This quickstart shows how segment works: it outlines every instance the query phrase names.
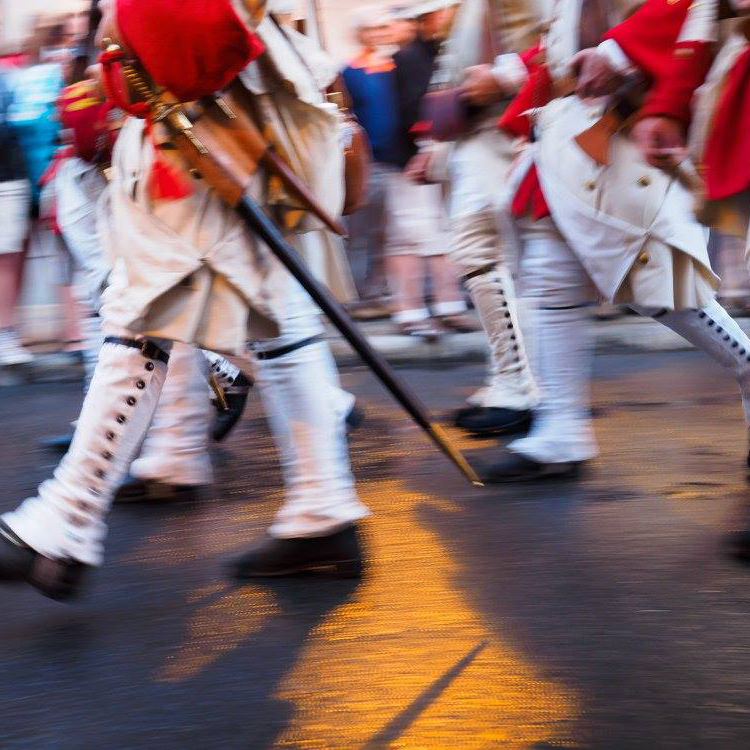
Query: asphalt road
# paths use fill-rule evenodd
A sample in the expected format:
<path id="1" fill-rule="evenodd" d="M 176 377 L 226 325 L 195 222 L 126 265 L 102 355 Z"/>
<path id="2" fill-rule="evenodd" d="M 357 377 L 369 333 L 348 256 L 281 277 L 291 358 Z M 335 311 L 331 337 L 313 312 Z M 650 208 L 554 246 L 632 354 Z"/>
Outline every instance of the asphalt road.
<path id="1" fill-rule="evenodd" d="M 343 380 L 360 398 L 370 419 L 352 438 L 353 461 L 362 496 L 375 513 L 366 526 L 371 570 L 361 583 L 316 576 L 237 587 L 224 581 L 219 563 L 264 528 L 280 499 L 281 487 L 265 422 L 254 400 L 235 436 L 214 452 L 218 483 L 201 504 L 118 508 L 112 514 L 107 560 L 80 604 L 62 606 L 22 589 L 0 589 L 0 750 L 209 750 L 376 750 L 469 750 L 489 748 L 750 748 L 750 570 L 722 556 L 721 537 L 750 501 L 745 465 L 746 441 L 735 383 L 697 353 L 600 356 L 594 393 L 601 455 L 582 480 L 473 490 L 426 442 L 364 370 L 347 370 Z M 60 430 L 78 409 L 78 383 L 32 385 L 0 390 L 2 510 L 12 507 L 50 473 L 54 459 L 36 448 L 35 440 Z M 456 405 L 481 376 L 478 366 L 401 371 L 438 413 Z M 459 438 L 469 454 L 488 460 L 501 449 L 496 443 Z"/>

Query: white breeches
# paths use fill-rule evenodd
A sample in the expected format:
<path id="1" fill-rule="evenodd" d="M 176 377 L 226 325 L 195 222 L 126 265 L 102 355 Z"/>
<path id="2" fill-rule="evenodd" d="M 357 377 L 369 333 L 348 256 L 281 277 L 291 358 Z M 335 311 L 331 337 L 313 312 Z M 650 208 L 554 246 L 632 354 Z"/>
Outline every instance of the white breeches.
<path id="1" fill-rule="evenodd" d="M 597 449 L 590 416 L 589 389 L 592 359 L 591 332 L 585 307 L 596 299 L 596 292 L 582 267 L 549 218 L 538 222 L 518 222 L 523 244 L 520 275 L 522 294 L 528 304 L 527 310 L 532 366 L 541 390 L 541 402 L 535 414 L 532 430 L 527 436 L 510 444 L 509 449 L 541 462 L 550 463 L 588 460 L 596 455 Z"/>

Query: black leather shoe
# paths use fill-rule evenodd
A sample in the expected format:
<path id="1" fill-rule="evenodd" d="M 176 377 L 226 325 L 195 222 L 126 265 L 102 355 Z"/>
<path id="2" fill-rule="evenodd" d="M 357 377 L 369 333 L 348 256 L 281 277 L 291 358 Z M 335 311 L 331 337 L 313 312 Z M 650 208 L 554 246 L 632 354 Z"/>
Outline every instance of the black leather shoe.
<path id="1" fill-rule="evenodd" d="M 61 453 L 66 453 L 69 449 L 73 439 L 73 432 L 70 433 L 50 438 L 39 441 L 38 446 L 46 450 Z"/>
<path id="2" fill-rule="evenodd" d="M 203 485 L 179 485 L 163 483 L 151 480 L 144 480 L 128 477 L 120 487 L 115 496 L 114 502 L 119 504 L 152 502 L 157 503 L 182 502 L 192 502 L 202 498 Z"/>
<path id="3" fill-rule="evenodd" d="M 212 437 L 214 441 L 221 442 L 230 434 L 243 414 L 253 383 L 241 372 L 235 379 L 233 385 L 223 390 L 228 408 L 223 409 L 214 402 L 217 409 L 212 428 Z"/>
<path id="4" fill-rule="evenodd" d="M 28 583 L 47 597 L 60 601 L 72 599 L 80 593 L 80 585 L 84 574 L 89 566 L 71 560 L 56 560 L 42 556 L 27 545 L 4 524 L 0 524 L 0 583 Z"/>
<path id="5" fill-rule="evenodd" d="M 364 564 L 357 526 L 350 526 L 342 530 L 324 537 L 281 539 L 267 535 L 261 539 L 247 552 L 228 563 L 227 570 L 232 577 L 239 579 L 295 575 L 304 571 L 329 569 L 340 577 L 360 578 L 363 574 Z"/>
<path id="6" fill-rule="evenodd" d="M 750 528 L 745 529 L 728 534 L 724 542 L 724 546 L 727 554 L 747 564 L 750 564 Z"/>
<path id="7" fill-rule="evenodd" d="M 486 469 L 482 472 L 484 482 L 490 484 L 530 481 L 542 479 L 564 479 L 578 477 L 584 462 L 543 463 L 532 460 L 519 454 L 508 452 L 503 456 L 501 460 Z"/>
<path id="8" fill-rule="evenodd" d="M 456 413 L 454 420 L 456 426 L 472 434 L 480 436 L 506 435 L 528 430 L 534 413 L 529 410 L 519 410 L 491 407 L 475 407 L 463 409 Z"/>
<path id="9" fill-rule="evenodd" d="M 346 428 L 348 434 L 359 428 L 365 422 L 365 412 L 355 403 L 350 410 L 345 419 Z"/>

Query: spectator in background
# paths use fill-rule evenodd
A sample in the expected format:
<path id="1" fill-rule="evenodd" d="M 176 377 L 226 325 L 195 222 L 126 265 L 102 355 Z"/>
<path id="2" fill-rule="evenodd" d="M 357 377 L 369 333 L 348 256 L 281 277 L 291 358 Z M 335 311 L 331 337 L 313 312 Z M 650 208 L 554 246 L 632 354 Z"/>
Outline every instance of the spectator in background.
<path id="1" fill-rule="evenodd" d="M 712 265 L 721 280 L 718 292 L 718 298 L 722 305 L 732 316 L 747 316 L 750 311 L 750 277 L 746 261 L 746 238 L 712 231 L 709 243 L 709 254 Z"/>
<path id="2" fill-rule="evenodd" d="M 31 191 L 15 131 L 8 122 L 8 113 L 12 106 L 12 93 L 8 83 L 9 74 L 0 69 L 0 215 L 2 219 L 2 230 L 0 234 L 0 368 L 25 364 L 33 360 L 30 352 L 23 348 L 17 332 L 15 314 L 19 295 L 24 255 L 24 246 L 28 232 Z"/>
<path id="3" fill-rule="evenodd" d="M 418 151 L 416 130 L 420 119 L 421 100 L 427 91 L 432 77 L 441 43 L 447 31 L 456 0 L 424 0 L 413 6 L 406 16 L 416 18 L 417 36 L 394 56 L 399 129 L 392 160 L 400 169 L 390 177 L 387 200 L 388 222 L 387 228 L 386 259 L 389 285 L 394 295 L 395 312 L 392 318 L 402 333 L 430 339 L 436 338 L 442 331 L 465 332 L 478 330 L 477 323 L 466 315 L 466 306 L 455 270 L 449 260 L 450 241 L 442 185 L 416 183 L 409 169 L 409 163 Z M 431 312 L 426 303 L 424 292 L 426 277 L 431 281 Z"/>
<path id="4" fill-rule="evenodd" d="M 54 242 L 60 258 L 60 275 L 58 281 L 63 309 L 62 323 L 64 327 L 60 337 L 72 352 L 82 348 L 79 324 L 80 311 L 72 289 L 72 261 L 60 237 L 48 234 L 49 221 L 40 221 L 41 178 L 47 170 L 59 145 L 60 128 L 56 113 L 56 103 L 64 83 L 64 73 L 72 61 L 72 44 L 75 40 L 74 31 L 74 18 L 52 23 L 41 23 L 26 48 L 25 66 L 14 71 L 13 76 L 14 101 L 9 113 L 9 120 L 15 129 L 31 186 L 31 235 L 29 242 Z"/>
<path id="5" fill-rule="evenodd" d="M 368 204 L 350 217 L 350 257 L 361 302 L 355 303 L 351 310 L 355 318 L 368 319 L 387 316 L 389 312 L 384 261 L 385 232 L 387 221 L 385 196 L 388 179 L 397 169 L 393 164 L 397 159 L 395 149 L 399 136 L 400 121 L 398 116 L 395 77 L 395 66 L 391 54 L 392 33 L 391 28 L 392 16 L 379 8 L 372 6 L 356 10 L 352 19 L 352 28 L 360 48 L 342 74 L 351 110 L 367 133 L 371 146 L 373 158 L 368 187 Z"/>
<path id="6" fill-rule="evenodd" d="M 27 45 L 25 67 L 16 69 L 13 73 L 12 82 L 14 97 L 9 113 L 9 120 L 17 135 L 32 188 L 32 213 L 38 214 L 39 181 L 50 162 L 58 145 L 59 124 L 56 119 L 56 102 L 63 86 L 63 71 L 64 57 L 59 48 L 64 41 L 65 30 L 61 23 L 52 27 L 40 30 Z"/>
<path id="7" fill-rule="evenodd" d="M 390 9 L 391 20 L 390 29 L 391 44 L 395 46 L 394 52 L 407 46 L 414 40 L 417 34 L 417 23 L 416 18 L 412 17 L 410 6 L 404 5 L 397 5 Z"/>

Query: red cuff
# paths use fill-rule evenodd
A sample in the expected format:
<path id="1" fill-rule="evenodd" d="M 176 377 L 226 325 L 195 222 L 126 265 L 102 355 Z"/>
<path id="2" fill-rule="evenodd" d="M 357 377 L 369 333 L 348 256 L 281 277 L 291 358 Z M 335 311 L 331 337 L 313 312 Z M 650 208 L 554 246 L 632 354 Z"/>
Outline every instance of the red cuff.
<path id="1" fill-rule="evenodd" d="M 678 120 L 687 127 L 692 119 L 692 101 L 695 90 L 704 82 L 713 61 L 713 52 L 712 45 L 702 42 L 683 42 L 675 46 L 670 68 L 656 83 L 650 92 L 640 113 L 640 117 L 657 116 L 665 116 Z"/>

